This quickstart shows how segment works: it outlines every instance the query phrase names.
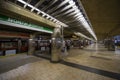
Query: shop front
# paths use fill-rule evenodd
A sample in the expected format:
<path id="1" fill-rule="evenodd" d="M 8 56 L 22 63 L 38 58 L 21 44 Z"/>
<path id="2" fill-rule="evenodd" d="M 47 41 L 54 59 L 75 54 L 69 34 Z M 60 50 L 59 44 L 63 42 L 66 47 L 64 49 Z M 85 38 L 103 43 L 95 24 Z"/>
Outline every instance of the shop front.
<path id="1" fill-rule="evenodd" d="M 29 50 L 31 50 L 30 44 L 31 45 L 36 47 L 35 51 L 36 50 L 38 50 L 38 49 L 42 51 L 47 50 L 49 45 L 49 44 L 48 40 L 46 40 L 42 39 L 40 42 L 40 40 L 36 38 L 36 33 L 40 33 L 45 34 L 43 33 L 52 34 L 53 32 L 53 30 L 52 29 L 47 27 L 41 26 L 27 22 L 21 21 L 17 19 L 16 19 L 3 15 L 0 14 L 0 29 L 5 25 L 7 28 L 3 30 L 0 30 L 0 51 L 0 55 L 8 55 L 20 53 L 25 52 L 29 52 Z M 29 43 L 31 39 L 30 34 L 31 35 L 35 35 L 34 36 L 32 39 L 33 40 L 29 45 Z M 24 32 L 26 31 L 27 31 L 27 30 L 32 32 L 27 33 L 29 32 Z M 35 43 L 36 41 L 36 44 L 31 44 L 34 43 Z M 19 32 L 16 31 L 20 30 L 19 31 Z M 14 32 L 13 30 L 14 28 Z"/>
<path id="2" fill-rule="evenodd" d="M 29 34 L 20 33 L 10 32 L 1 31 L 0 34 L 0 55 L 4 55 L 3 56 L 7 55 L 11 55 L 23 52 L 27 52 L 28 50 L 28 44 Z"/>

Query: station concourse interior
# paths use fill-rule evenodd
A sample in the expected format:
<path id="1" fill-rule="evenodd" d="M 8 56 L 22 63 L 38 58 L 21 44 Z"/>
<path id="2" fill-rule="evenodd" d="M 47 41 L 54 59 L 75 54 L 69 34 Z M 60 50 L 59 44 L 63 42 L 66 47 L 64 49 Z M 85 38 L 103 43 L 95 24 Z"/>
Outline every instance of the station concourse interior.
<path id="1" fill-rule="evenodd" d="M 119 6 L 120 0 L 0 0 L 0 80 L 120 80 L 120 4 Z"/>

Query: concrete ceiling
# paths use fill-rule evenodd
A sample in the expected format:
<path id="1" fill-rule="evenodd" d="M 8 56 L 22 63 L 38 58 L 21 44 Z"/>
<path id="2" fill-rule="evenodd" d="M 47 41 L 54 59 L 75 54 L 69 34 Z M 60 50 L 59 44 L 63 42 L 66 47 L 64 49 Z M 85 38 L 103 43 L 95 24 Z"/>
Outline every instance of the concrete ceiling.
<path id="1" fill-rule="evenodd" d="M 77 1 L 81 1 L 82 4 L 91 23 L 96 35 L 97 35 L 98 39 L 98 40 L 102 39 L 116 35 L 120 34 L 120 18 L 119 20 L 120 16 L 120 9 L 119 9 L 120 7 L 119 2 L 120 4 L 120 0 L 79 0 Z M 69 15 L 64 13 L 70 9 L 68 9 L 64 11 L 61 10 L 66 6 L 67 6 L 67 4 L 62 7 L 59 7 L 58 9 L 58 5 L 64 0 L 56 0 L 56 2 L 57 3 L 53 3 L 55 2 L 55 0 L 40 0 L 40 1 L 38 0 L 23 0 L 29 3 L 34 6 L 37 5 L 38 2 L 39 4 L 38 8 L 43 11 L 54 17 L 55 17 L 59 20 L 64 22 L 70 26 L 69 28 L 65 29 L 66 30 L 65 32 L 67 36 L 71 35 L 72 34 L 71 32 L 77 31 L 82 33 L 90 37 L 92 36 L 84 29 L 84 27 L 79 24 L 78 23 L 77 21 L 68 23 L 69 21 L 74 20 L 73 17 L 74 16 L 67 16 Z M 15 1 L 17 0 L 7 0 L 14 3 L 22 7 L 23 9 L 24 5 L 19 4 L 19 3 Z M 35 20 L 28 19 L 28 17 L 25 18 L 23 15 L 23 19 L 21 16 L 21 21 L 22 19 L 24 20 L 28 20 L 26 21 L 31 20 L 32 22 Z M 37 13 L 33 11 L 33 12 L 29 14 L 35 14 L 33 15 L 37 16 L 39 15 L 34 15 Z M 25 7 L 25 11 L 26 10 L 30 12 L 29 8 Z M 10 15 L 12 16 L 14 15 L 15 17 L 15 14 L 9 14 L 10 17 Z M 57 5 L 52 6 L 52 3 L 56 4 Z M 0 9 L 2 10 L 0 11 L 5 13 L 4 10 Z M 34 23 L 39 24 L 39 23 L 34 22 Z M 6 14 L 8 15 L 7 12 Z M 32 17 L 34 16 L 29 16 Z M 78 0 L 74 0 L 76 1 Z M 18 12 L 17 10 L 16 12 Z M 46 22 L 45 20 L 44 22 Z M 28 2 L 29 1 L 31 2 Z M 41 5 L 40 3 L 41 2 Z M 17 17 L 18 19 L 18 16 Z"/>
<path id="2" fill-rule="evenodd" d="M 69 27 L 64 29 L 65 31 L 65 35 L 68 36 L 74 34 L 73 32 L 80 32 L 87 36 L 92 37 L 90 33 L 86 30 L 84 26 L 80 25 L 82 24 L 74 18 L 72 13 L 75 12 L 76 11 L 72 11 L 72 12 L 70 10 L 72 7 L 73 6 L 69 7 L 68 8 L 69 4 L 67 3 L 68 1 L 65 3 L 66 0 L 23 0 L 26 2 L 37 8 L 46 13 L 54 17 L 60 21 L 64 22 L 65 24 L 69 25 Z M 36 14 L 36 15 L 41 17 L 44 15 L 40 14 L 37 14 L 38 12 L 34 10 L 32 12 L 32 9 L 27 6 L 25 8 L 25 5 L 21 4 L 19 1 L 15 0 L 6 0 L 6 4 L 8 1 L 8 4 L 5 5 L 5 2 L 4 5 L 3 5 L 6 10 L 0 10 L 2 12 L 7 14 L 6 15 L 13 17 L 14 17 L 16 16 L 12 16 L 16 13 L 20 14 L 24 14 L 24 16 L 22 15 L 23 16 L 19 15 L 22 17 L 18 17 L 18 14 L 16 18 L 18 18 L 16 19 L 20 18 L 20 20 L 28 21 L 28 22 L 33 22 L 33 20 L 35 24 L 36 23 L 35 20 L 28 19 L 29 17 L 34 17 L 32 15 L 30 16 L 27 13 L 26 16 L 29 16 L 27 17 L 25 17 L 25 14 L 23 11 L 19 11 L 22 10 L 23 9 L 27 11 L 31 12 L 31 14 Z M 9 3 L 12 6 L 15 6 L 20 8 L 18 11 L 17 7 L 16 9 L 11 9 L 11 6 L 10 9 L 11 10 L 15 13 L 13 14 L 12 12 L 11 14 L 7 13 L 6 12 L 7 9 L 9 9 L 8 6 Z M 77 5 L 77 0 L 74 0 L 76 3 Z M 65 9 L 63 8 L 68 7 Z M 29 21 L 27 20 L 31 20 Z M 46 22 L 45 20 L 44 22 Z M 37 20 L 37 17 L 36 18 Z"/>
<path id="3" fill-rule="evenodd" d="M 80 0 L 86 12 L 86 13 L 90 20 L 93 28 L 95 32 L 96 36 L 97 34 L 98 39 L 102 39 L 116 35 L 120 35 L 120 0 Z"/>

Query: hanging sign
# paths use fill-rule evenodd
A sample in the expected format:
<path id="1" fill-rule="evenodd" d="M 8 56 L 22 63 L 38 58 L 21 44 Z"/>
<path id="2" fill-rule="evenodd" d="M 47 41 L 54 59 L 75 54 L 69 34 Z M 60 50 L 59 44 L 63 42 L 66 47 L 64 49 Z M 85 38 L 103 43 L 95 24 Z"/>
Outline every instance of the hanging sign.
<path id="1" fill-rule="evenodd" d="M 53 33 L 53 30 L 46 27 L 40 26 L 33 24 L 22 21 L 12 18 L 5 16 L 0 14 L 0 24 L 2 24 L 12 26 L 26 29 L 38 31 L 43 32 L 49 33 Z"/>

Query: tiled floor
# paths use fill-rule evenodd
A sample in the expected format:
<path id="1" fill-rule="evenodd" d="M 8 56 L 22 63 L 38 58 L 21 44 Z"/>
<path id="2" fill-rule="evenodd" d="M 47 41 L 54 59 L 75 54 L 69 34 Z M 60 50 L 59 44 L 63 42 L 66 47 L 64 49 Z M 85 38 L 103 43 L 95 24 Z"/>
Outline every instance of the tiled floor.
<path id="1" fill-rule="evenodd" d="M 115 80 L 108 77 L 106 77 L 96 74 L 92 73 L 82 70 L 70 67 L 65 65 L 59 64 L 53 64 L 48 61 L 44 60 L 45 61 L 40 61 L 33 63 L 27 64 L 23 66 L 19 67 L 8 72 L 4 73 L 0 75 L 1 80 Z"/>
<path id="2" fill-rule="evenodd" d="M 19 67 L 13 69 L 7 72 L 1 73 L 0 76 L 0 80 L 120 80 L 120 77 L 118 77 L 120 73 L 120 58 L 119 60 L 120 54 L 118 53 L 107 51 L 106 50 L 102 45 L 92 45 L 83 50 L 76 49 L 72 49 L 69 51 L 69 55 L 65 58 L 64 59 L 65 61 L 60 63 L 54 64 L 49 62 L 51 61 L 47 60 L 38 58 L 41 60 L 37 60 L 30 63 L 27 63 Z M 117 75 L 117 79 L 116 77 L 110 77 L 108 76 L 113 76 L 110 74 L 115 74 L 115 76 Z M 32 56 L 32 59 L 36 59 L 36 57 Z M 100 72 L 106 72 L 104 73 L 103 73 L 104 75 L 100 75 L 103 74 Z M 71 66 L 69 63 L 73 63 L 72 64 Z M 73 64 L 77 64 L 75 65 L 73 65 Z M 109 73 L 107 74 L 105 74 L 105 73 Z"/>
<path id="3" fill-rule="evenodd" d="M 119 68 L 120 64 L 120 52 L 118 53 L 115 52 L 117 51 L 107 51 L 107 49 L 105 49 L 103 45 L 98 44 L 94 44 L 90 46 L 83 50 L 76 49 L 72 49 L 69 53 L 70 53 L 66 60 L 67 61 L 72 62 L 78 64 L 82 64 L 82 65 L 91 67 L 95 68 L 109 71 L 113 72 L 120 73 L 120 66 Z"/>
<path id="4" fill-rule="evenodd" d="M 11 56 L 7 57 L 9 56 L 2 58 L 0 58 L 0 74 L 8 71 L 14 69 L 18 67 L 26 64 L 31 63 L 42 60 L 42 59 L 32 56 L 29 55 L 28 57 L 26 54 L 16 54 L 18 55 Z"/>

